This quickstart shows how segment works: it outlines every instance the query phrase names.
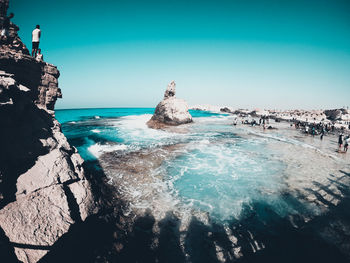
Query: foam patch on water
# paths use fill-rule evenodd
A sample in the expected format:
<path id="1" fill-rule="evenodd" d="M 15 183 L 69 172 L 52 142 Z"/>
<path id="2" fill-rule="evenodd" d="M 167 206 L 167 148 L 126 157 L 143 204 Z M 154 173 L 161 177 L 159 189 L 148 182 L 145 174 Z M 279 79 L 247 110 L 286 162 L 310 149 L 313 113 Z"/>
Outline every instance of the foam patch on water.
<path id="1" fill-rule="evenodd" d="M 133 115 L 120 118 L 112 123 L 118 131 L 118 136 L 123 139 L 125 143 L 130 144 L 149 147 L 150 146 L 159 146 L 166 145 L 176 140 L 184 137 L 184 135 L 158 129 L 152 129 L 147 126 L 147 122 L 151 119 L 152 115 L 150 114 L 145 114 L 143 115 Z"/>
<path id="2" fill-rule="evenodd" d="M 87 149 L 97 158 L 99 158 L 103 153 L 110 152 L 119 151 L 123 151 L 128 149 L 128 146 L 123 144 L 115 145 L 109 145 L 107 144 L 103 145 L 98 143 L 93 145 L 92 145 Z"/>
<path id="3" fill-rule="evenodd" d="M 200 123 L 217 122 L 229 122 L 227 121 L 233 122 L 233 118 L 234 119 L 231 115 L 214 115 L 216 116 L 204 117 L 198 117 L 194 119 L 194 121 Z"/>
<path id="4" fill-rule="evenodd" d="M 101 133 L 101 130 L 97 129 L 93 129 L 92 131 L 91 129 L 91 132 L 96 133 Z"/>

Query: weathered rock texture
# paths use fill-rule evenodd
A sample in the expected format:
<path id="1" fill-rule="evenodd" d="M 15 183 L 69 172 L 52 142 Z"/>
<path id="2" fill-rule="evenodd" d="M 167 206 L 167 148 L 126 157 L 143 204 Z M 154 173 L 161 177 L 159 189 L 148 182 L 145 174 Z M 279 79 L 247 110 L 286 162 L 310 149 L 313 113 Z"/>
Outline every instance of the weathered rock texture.
<path id="1" fill-rule="evenodd" d="M 19 27 L 15 24 L 11 23 L 9 30 L 9 37 L 5 40 L 1 40 L 1 46 L 6 45 L 6 49 L 7 48 L 17 51 L 18 53 L 29 54 L 29 52 L 25 45 L 23 43 L 18 36 L 17 32 L 19 31 Z M 9 5 L 9 0 L 0 0 L 0 27 L 1 29 L 5 18 L 7 14 L 7 10 Z"/>
<path id="2" fill-rule="evenodd" d="M 10 48 L 8 45 L 2 45 L 0 49 L 0 69 L 13 74 L 16 81 L 30 89 L 30 93 L 27 95 L 34 99 L 36 104 L 50 110 L 54 110 L 54 105 L 57 98 L 62 98 L 61 91 L 58 87 L 58 82 L 59 72 L 55 66 L 44 62 L 39 62 L 29 56 Z"/>
<path id="3" fill-rule="evenodd" d="M 54 107 L 56 99 L 62 96 L 58 84 L 59 72 L 55 66 L 42 62 L 38 62 L 27 54 L 30 54 L 17 35 L 18 27 L 12 24 L 10 38 L 1 43 L 0 52 L 0 188 L 0 261 L 9 257 L 13 249 L 18 260 L 25 262 L 36 262 L 46 254 L 60 237 L 67 232 L 72 224 L 83 221 L 91 214 L 96 211 L 96 207 L 90 184 L 86 177 L 82 166 L 83 161 L 75 148 L 70 146 L 62 132 L 60 125 L 54 117 Z M 8 0 L 0 0 L 0 13 L 2 22 L 8 6 Z"/>
<path id="4" fill-rule="evenodd" d="M 324 113 L 326 115 L 327 119 L 331 120 L 332 121 L 340 120 L 342 119 L 342 115 L 347 115 L 348 113 L 349 112 L 345 109 L 334 109 L 330 110 L 325 110 Z"/>
<path id="5" fill-rule="evenodd" d="M 185 100 L 176 98 L 175 96 L 176 90 L 175 91 L 176 85 L 174 81 L 168 84 L 168 85 L 164 95 L 164 99 L 158 104 L 152 117 L 150 121 L 147 123 L 149 127 L 154 128 L 161 128 L 167 125 L 178 125 L 192 122 L 192 117 L 188 110 L 188 106 Z"/>

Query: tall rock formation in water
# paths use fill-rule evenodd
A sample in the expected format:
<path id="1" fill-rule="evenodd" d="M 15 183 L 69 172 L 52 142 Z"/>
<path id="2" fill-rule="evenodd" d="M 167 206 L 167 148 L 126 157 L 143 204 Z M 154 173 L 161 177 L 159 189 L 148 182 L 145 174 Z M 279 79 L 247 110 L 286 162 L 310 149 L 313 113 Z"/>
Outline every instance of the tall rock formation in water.
<path id="1" fill-rule="evenodd" d="M 160 128 L 166 125 L 177 125 L 184 124 L 192 122 L 192 117 L 188 110 L 188 106 L 185 100 L 176 98 L 175 96 L 176 92 L 176 86 L 175 81 L 170 82 L 168 85 L 164 95 L 164 99 L 158 104 L 152 117 L 150 121 L 147 123 L 149 127 L 154 128 Z"/>
<path id="2" fill-rule="evenodd" d="M 75 148 L 70 146 L 62 132 L 60 125 L 54 116 L 54 106 L 57 98 L 61 98 L 61 91 L 58 87 L 59 72 L 55 66 L 44 62 L 39 62 L 30 56 L 28 50 L 17 35 L 19 28 L 11 23 L 9 37 L 5 40 L 1 40 L 0 55 L 0 164 L 0 261 L 16 256 L 22 262 L 36 262 L 50 251 L 51 247 L 62 235 L 66 233 L 74 223 L 84 221 L 88 216 L 96 211 L 96 206 L 90 184 L 86 177 L 82 166 L 83 161 Z M 8 0 L 0 0 L 0 24 L 6 15 L 9 2 Z"/>

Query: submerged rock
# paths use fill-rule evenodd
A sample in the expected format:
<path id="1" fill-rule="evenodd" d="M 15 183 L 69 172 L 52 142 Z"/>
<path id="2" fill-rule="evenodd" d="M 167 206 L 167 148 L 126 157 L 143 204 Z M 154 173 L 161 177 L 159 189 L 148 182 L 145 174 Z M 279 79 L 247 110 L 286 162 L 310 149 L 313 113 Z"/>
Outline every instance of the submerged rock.
<path id="1" fill-rule="evenodd" d="M 168 125 L 177 125 L 189 123 L 193 121 L 191 116 L 188 110 L 188 106 L 185 100 L 181 99 L 175 97 L 176 90 L 176 86 L 175 81 L 170 82 L 168 85 L 164 95 L 164 99 L 158 104 L 152 117 L 150 121 L 147 123 L 149 127 L 154 128 L 160 128 L 164 127 Z"/>

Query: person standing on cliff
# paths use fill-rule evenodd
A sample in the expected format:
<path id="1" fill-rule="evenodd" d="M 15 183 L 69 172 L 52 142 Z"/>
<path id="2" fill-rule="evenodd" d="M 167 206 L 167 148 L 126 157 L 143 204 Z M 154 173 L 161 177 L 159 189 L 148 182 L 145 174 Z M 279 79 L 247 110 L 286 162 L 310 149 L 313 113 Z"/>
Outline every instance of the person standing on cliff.
<path id="1" fill-rule="evenodd" d="M 9 35 L 10 19 L 11 19 L 15 16 L 14 15 L 13 13 L 10 13 L 9 16 L 7 16 L 4 20 L 2 27 L 1 34 L 1 40 L 7 40 L 7 39 Z"/>
<path id="2" fill-rule="evenodd" d="M 40 25 L 36 25 L 36 27 L 32 32 L 32 56 L 35 57 L 36 57 L 38 51 L 40 38 L 41 34 Z"/>

